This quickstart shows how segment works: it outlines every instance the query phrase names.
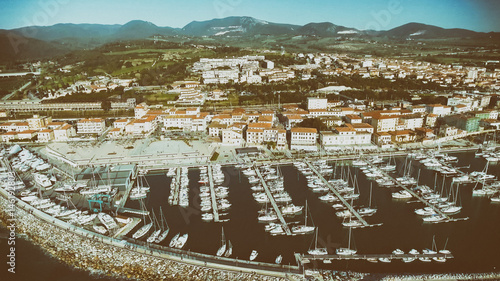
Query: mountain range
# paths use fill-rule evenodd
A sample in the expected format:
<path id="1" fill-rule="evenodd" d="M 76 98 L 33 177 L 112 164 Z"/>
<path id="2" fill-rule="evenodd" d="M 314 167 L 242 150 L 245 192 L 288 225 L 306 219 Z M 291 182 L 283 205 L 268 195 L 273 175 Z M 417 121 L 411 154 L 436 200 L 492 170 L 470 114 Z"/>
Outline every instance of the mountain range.
<path id="1" fill-rule="evenodd" d="M 204 21 L 193 21 L 182 28 L 160 27 L 150 22 L 135 20 L 122 25 L 82 24 L 58 24 L 51 26 L 34 26 L 8 30 L 0 30 L 0 59 L 8 58 L 13 59 L 38 58 L 51 56 L 55 53 L 94 46 L 113 41 L 143 39 L 157 35 L 161 36 L 210 37 L 221 38 L 238 37 L 242 40 L 251 39 L 257 36 L 289 36 L 340 37 L 382 38 L 392 40 L 421 39 L 438 39 L 459 38 L 478 39 L 489 38 L 500 39 L 500 32 L 483 33 L 464 29 L 446 29 L 435 26 L 418 23 L 410 23 L 385 31 L 360 30 L 334 24 L 329 22 L 311 23 L 302 26 L 290 24 L 273 23 L 249 17 L 229 17 Z M 22 48 L 13 48 L 12 37 L 17 38 L 18 42 L 30 43 Z"/>

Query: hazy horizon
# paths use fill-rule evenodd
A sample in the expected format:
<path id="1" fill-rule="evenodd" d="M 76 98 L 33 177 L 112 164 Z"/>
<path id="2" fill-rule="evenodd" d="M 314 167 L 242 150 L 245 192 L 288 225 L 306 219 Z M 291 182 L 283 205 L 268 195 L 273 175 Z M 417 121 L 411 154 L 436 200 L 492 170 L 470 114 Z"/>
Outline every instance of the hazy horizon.
<path id="1" fill-rule="evenodd" d="M 302 25 L 313 22 L 328 22 L 358 29 L 388 30 L 412 22 L 417 22 L 447 28 L 463 28 L 481 32 L 500 31 L 500 20 L 497 16 L 500 6 L 500 1 L 490 0 L 423 0 L 416 2 L 409 0 L 388 0 L 378 1 L 362 0 L 356 1 L 318 0 L 313 3 L 293 0 L 288 1 L 238 0 L 214 0 L 210 1 L 194 0 L 181 2 L 156 0 L 138 2 L 130 0 L 85 1 L 49 0 L 3 0 L 0 21 L 0 29 L 12 29 L 34 25 L 49 26 L 61 23 L 84 24 L 124 24 L 133 20 L 141 20 L 151 22 L 157 26 L 181 28 L 193 21 L 202 21 L 233 16 L 247 16 L 270 22 Z"/>

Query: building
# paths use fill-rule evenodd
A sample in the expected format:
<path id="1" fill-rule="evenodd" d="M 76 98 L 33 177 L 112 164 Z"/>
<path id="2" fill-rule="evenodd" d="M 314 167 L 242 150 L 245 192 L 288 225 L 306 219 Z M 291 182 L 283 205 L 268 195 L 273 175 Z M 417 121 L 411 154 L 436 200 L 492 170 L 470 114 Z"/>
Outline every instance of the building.
<path id="1" fill-rule="evenodd" d="M 224 144 L 233 145 L 240 145 L 240 146 L 244 144 L 244 125 L 234 125 L 232 126 L 221 130 L 222 139 L 222 143 Z"/>
<path id="2" fill-rule="evenodd" d="M 451 108 L 452 107 L 439 104 L 433 104 L 429 105 L 426 105 L 426 112 L 431 114 L 435 114 L 439 116 L 445 116 L 451 114 Z"/>
<path id="3" fill-rule="evenodd" d="M 395 131 L 400 117 L 399 115 L 387 115 L 375 114 L 371 119 L 371 124 L 376 132 L 384 132 Z"/>
<path id="4" fill-rule="evenodd" d="M 98 134 L 98 135 L 104 132 L 106 128 L 104 119 L 83 119 L 78 121 L 77 126 L 77 130 L 78 134 Z"/>
<path id="5" fill-rule="evenodd" d="M 36 130 L 27 130 L 25 131 L 20 132 L 17 134 L 17 138 L 20 140 L 25 140 L 30 141 L 34 140 L 37 135 L 38 131 Z"/>
<path id="6" fill-rule="evenodd" d="M 291 129 L 291 137 L 290 146 L 292 150 L 300 150 L 317 151 L 317 129 L 313 128 L 308 128 L 296 127 Z"/>
<path id="7" fill-rule="evenodd" d="M 314 109 L 322 109 L 326 110 L 328 107 L 328 99 L 326 98 L 322 98 L 308 97 L 308 105 L 307 109 L 309 110 Z"/>
<path id="8" fill-rule="evenodd" d="M 481 118 L 468 116 L 460 115 L 454 115 L 452 116 L 448 116 L 444 118 L 445 123 L 450 126 L 453 126 L 461 130 L 467 131 L 468 132 L 474 132 L 479 131 L 479 125 Z"/>
<path id="9" fill-rule="evenodd" d="M 436 126 L 438 115 L 434 114 L 428 114 L 426 117 L 425 125 L 428 127 L 432 128 Z"/>
<path id="10" fill-rule="evenodd" d="M 424 120 L 423 116 L 419 113 L 416 114 L 406 115 L 400 117 L 400 122 L 403 126 L 403 128 L 409 130 L 413 130 L 417 128 L 420 128 L 424 126 Z"/>
<path id="11" fill-rule="evenodd" d="M 36 130 L 47 127 L 47 126 L 52 120 L 52 118 L 50 117 L 41 116 L 37 115 L 35 115 L 31 118 L 27 119 L 28 125 L 30 129 Z"/>
<path id="12" fill-rule="evenodd" d="M 286 130 L 282 129 L 274 128 L 265 129 L 257 128 L 249 128 L 246 132 L 246 140 L 247 144 L 254 144 L 261 145 L 268 144 L 272 147 L 278 149 L 283 149 L 287 147 Z"/>
<path id="13" fill-rule="evenodd" d="M 416 138 L 417 134 L 414 131 L 410 130 L 403 130 L 399 131 L 389 132 L 389 133 L 391 137 L 391 141 L 394 143 L 399 143 L 412 142 L 416 140 Z"/>
<path id="14" fill-rule="evenodd" d="M 372 141 L 377 145 L 381 147 L 385 147 L 393 145 L 392 144 L 392 138 L 390 134 L 386 132 L 377 132 L 372 135 Z"/>
<path id="15" fill-rule="evenodd" d="M 2 134 L 2 142 L 10 142 L 16 140 L 17 140 L 17 135 L 18 133 L 14 131 L 12 131 Z"/>
<path id="16" fill-rule="evenodd" d="M 38 132 L 38 141 L 41 142 L 49 142 L 53 140 L 54 140 L 54 130 L 50 129 L 45 129 Z"/>
<path id="17" fill-rule="evenodd" d="M 320 132 L 320 142 L 323 147 L 327 150 L 332 150 L 340 148 L 338 147 L 348 146 L 367 145 L 371 144 L 371 138 L 372 134 L 367 132 L 359 132 L 355 130 L 351 125 L 346 127 L 337 127 L 332 131 Z"/>
<path id="18" fill-rule="evenodd" d="M 228 127 L 226 124 L 222 124 L 217 122 L 213 122 L 208 126 L 208 130 L 209 136 L 214 137 L 221 137 L 222 133 L 222 130 L 226 129 Z"/>
<path id="19" fill-rule="evenodd" d="M 68 124 L 65 124 L 55 129 L 54 130 L 54 140 L 59 142 L 66 141 L 71 140 L 69 139 L 75 136 L 76 136 L 76 131 L 74 127 Z"/>

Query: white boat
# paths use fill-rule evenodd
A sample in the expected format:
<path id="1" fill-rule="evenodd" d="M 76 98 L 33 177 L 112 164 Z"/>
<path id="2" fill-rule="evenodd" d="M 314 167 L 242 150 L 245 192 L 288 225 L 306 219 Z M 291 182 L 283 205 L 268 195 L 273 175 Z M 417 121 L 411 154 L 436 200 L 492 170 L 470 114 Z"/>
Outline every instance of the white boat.
<path id="1" fill-rule="evenodd" d="M 110 231 L 118 227 L 118 226 L 114 219 L 109 215 L 105 213 L 99 213 L 98 216 L 99 219 L 104 226 Z"/>
<path id="2" fill-rule="evenodd" d="M 152 227 L 153 225 L 153 223 L 149 223 L 144 225 L 138 230 L 133 234 L 132 238 L 135 239 L 140 239 L 146 235 Z"/>
<path id="3" fill-rule="evenodd" d="M 47 176 L 42 174 L 37 173 L 33 173 L 33 178 L 34 176 L 35 183 L 44 188 L 49 189 L 53 184 Z"/>
<path id="4" fill-rule="evenodd" d="M 203 221 L 207 221 L 205 222 L 211 221 L 215 218 L 214 217 L 212 213 L 206 213 L 202 214 L 202 217 L 201 217 Z"/>
<path id="5" fill-rule="evenodd" d="M 404 263 L 408 263 L 412 262 L 416 260 L 416 258 L 412 257 L 405 257 L 402 259 Z"/>
<path id="6" fill-rule="evenodd" d="M 181 236 L 177 239 L 177 242 L 175 246 L 176 248 L 181 249 L 184 247 L 188 239 L 188 235 L 187 233 Z"/>
<path id="7" fill-rule="evenodd" d="M 409 251 L 409 254 L 414 255 L 419 255 L 420 254 L 418 250 L 414 249 L 413 249 Z"/>
<path id="8" fill-rule="evenodd" d="M 409 199 L 413 197 L 409 192 L 405 190 L 400 190 L 402 191 L 392 193 L 392 198 L 397 199 Z"/>
<path id="9" fill-rule="evenodd" d="M 258 252 L 255 250 L 254 249 L 251 253 L 249 258 L 251 262 L 252 261 L 256 259 L 255 258 L 258 256 Z"/>
<path id="10" fill-rule="evenodd" d="M 107 233 L 107 229 L 103 226 L 98 225 L 94 225 L 93 227 L 95 231 L 101 234 L 103 234 L 103 235 Z"/>
<path id="11" fill-rule="evenodd" d="M 394 255 L 401 255 L 405 254 L 404 251 L 400 250 L 401 249 L 397 249 L 392 252 Z"/>
<path id="12" fill-rule="evenodd" d="M 349 234 L 348 247 L 346 248 L 340 248 L 336 249 L 336 254 L 341 255 L 347 256 L 350 255 L 354 255 L 358 252 L 357 251 L 356 249 L 351 249 L 351 243 L 352 229 L 353 228 L 349 227 Z"/>
<path id="13" fill-rule="evenodd" d="M 174 248 L 177 243 L 178 238 L 179 240 L 180 234 L 181 233 L 177 233 L 171 240 L 169 244 L 169 245 L 170 248 Z"/>
<path id="14" fill-rule="evenodd" d="M 373 187 L 371 182 L 370 185 L 370 190 L 369 205 L 368 207 L 360 208 L 358 211 L 358 213 L 362 216 L 370 216 L 376 213 L 377 211 L 377 209 L 371 207 L 372 199 L 372 189 Z"/>
<path id="15" fill-rule="evenodd" d="M 223 227 L 222 226 L 221 242 L 221 246 L 218 250 L 216 254 L 216 255 L 220 257 L 221 256 L 225 253 L 227 245 L 226 246 L 226 241 L 225 239 Z"/>
<path id="16" fill-rule="evenodd" d="M 224 255 L 225 257 L 229 257 L 231 256 L 233 251 L 233 247 L 230 241 L 231 240 L 228 240 L 226 253 Z"/>
<path id="17" fill-rule="evenodd" d="M 309 226 L 307 225 L 308 211 L 308 204 L 306 200 L 306 209 L 304 221 L 304 225 L 299 225 L 292 227 L 291 232 L 296 235 L 300 235 L 312 233 L 315 229 L 315 227 L 313 226 Z"/>
<path id="18" fill-rule="evenodd" d="M 263 222 L 270 222 L 278 220 L 278 218 L 276 214 L 272 213 L 269 213 L 262 215 L 258 217 L 258 221 Z"/>
<path id="19" fill-rule="evenodd" d="M 281 264 L 283 258 L 282 255 L 280 255 L 275 259 L 275 263 L 277 264 Z"/>
<path id="20" fill-rule="evenodd" d="M 390 259 L 385 257 L 382 257 L 378 259 L 380 262 L 385 263 L 389 263 L 392 261 Z"/>
<path id="21" fill-rule="evenodd" d="M 312 249 L 310 249 L 308 250 L 308 254 L 313 255 L 327 255 L 328 253 L 326 248 L 318 248 L 318 244 L 317 246 L 318 240 L 318 235 L 319 229 L 316 228 L 315 243 L 315 247 Z"/>
<path id="22" fill-rule="evenodd" d="M 423 218 L 423 221 L 426 222 L 438 222 L 442 221 L 446 219 L 446 217 L 441 215 L 436 214 L 434 215 L 428 216 Z"/>
<path id="23" fill-rule="evenodd" d="M 285 215 L 295 215 L 301 213 L 304 207 L 302 206 L 296 206 L 293 204 L 289 204 L 287 205 L 282 207 L 281 210 L 284 216 Z"/>

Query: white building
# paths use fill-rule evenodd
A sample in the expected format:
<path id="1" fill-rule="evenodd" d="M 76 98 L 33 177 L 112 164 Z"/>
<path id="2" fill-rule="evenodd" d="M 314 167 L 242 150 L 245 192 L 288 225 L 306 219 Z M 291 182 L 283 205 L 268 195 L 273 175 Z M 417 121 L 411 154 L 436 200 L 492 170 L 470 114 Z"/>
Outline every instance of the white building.
<path id="1" fill-rule="evenodd" d="M 54 140 L 57 141 L 61 142 L 62 141 L 67 141 L 71 138 L 75 136 L 76 136 L 76 131 L 74 127 L 68 124 L 65 124 L 55 129 L 54 130 Z"/>
<path id="2" fill-rule="evenodd" d="M 308 110 L 321 109 L 325 109 L 325 111 L 328 107 L 328 99 L 326 98 L 322 98 L 308 97 Z"/>
<path id="3" fill-rule="evenodd" d="M 100 134 L 105 131 L 106 127 L 105 125 L 105 121 L 102 119 L 83 119 L 77 122 L 77 132 L 80 134 Z"/>
<path id="4" fill-rule="evenodd" d="M 51 129 L 45 129 L 38 132 L 38 141 L 41 142 L 49 142 L 53 140 L 54 140 L 54 131 Z"/>
<path id="5" fill-rule="evenodd" d="M 303 128 L 297 127 L 291 129 L 291 140 L 290 145 L 292 150 L 300 150 L 317 151 L 317 129 L 313 128 Z"/>
<path id="6" fill-rule="evenodd" d="M 367 132 L 360 132 L 351 127 L 337 127 L 331 132 L 329 131 L 320 133 L 320 142 L 324 149 L 329 150 L 334 150 L 338 149 L 343 146 L 350 146 L 367 145 L 371 144 L 371 140 L 372 134 Z"/>

